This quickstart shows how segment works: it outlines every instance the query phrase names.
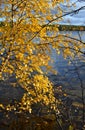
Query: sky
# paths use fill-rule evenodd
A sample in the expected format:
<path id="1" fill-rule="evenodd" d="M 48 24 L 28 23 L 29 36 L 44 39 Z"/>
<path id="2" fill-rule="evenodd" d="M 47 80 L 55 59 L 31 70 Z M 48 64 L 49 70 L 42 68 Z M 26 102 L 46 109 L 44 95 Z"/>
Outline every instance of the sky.
<path id="1" fill-rule="evenodd" d="M 85 7 L 84 9 L 79 11 L 77 14 L 65 16 L 64 18 L 60 23 L 64 24 L 75 25 L 85 25 Z M 69 4 L 68 2 L 69 6 L 75 3 L 75 6 L 72 6 L 68 9 L 66 5 L 67 5 L 67 3 L 61 4 L 62 7 L 64 11 L 68 12 L 69 11 L 73 11 L 71 10 L 77 9 L 83 6 L 85 6 L 85 0 L 70 0 Z"/>
<path id="2" fill-rule="evenodd" d="M 85 7 L 84 9 L 79 11 L 77 14 L 65 16 L 61 22 L 58 23 L 62 24 L 75 25 L 85 25 Z M 61 5 L 64 12 L 68 12 L 73 10 L 76 9 L 81 8 L 79 7 L 85 6 L 85 0 L 70 0 L 70 2 L 68 2 L 69 6 L 70 6 L 72 7 L 68 8 L 66 5 L 68 4 L 65 2 L 61 4 Z M 75 2 L 75 7 L 70 5 L 74 4 Z M 1 19 L 0 19 L 1 22 L 3 20 Z M 65 1 L 66 1 L 67 0 L 65 0 Z M 54 10 L 54 12 L 55 12 L 55 11 Z"/>

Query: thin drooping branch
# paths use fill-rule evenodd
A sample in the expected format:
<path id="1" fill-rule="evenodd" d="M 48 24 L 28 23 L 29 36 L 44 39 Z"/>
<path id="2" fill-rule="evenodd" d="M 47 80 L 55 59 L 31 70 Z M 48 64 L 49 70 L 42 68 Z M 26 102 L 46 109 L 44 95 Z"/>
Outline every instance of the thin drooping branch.
<path id="1" fill-rule="evenodd" d="M 84 55 L 85 55 L 85 51 L 84 53 L 83 51 L 79 49 L 77 50 L 74 48 L 70 46 L 61 46 L 57 45 L 58 48 L 63 49 L 69 49 L 74 51 L 78 53 L 80 53 Z M 59 40 L 54 40 L 56 41 L 42 43 L 38 44 L 37 45 L 37 46 L 50 45 L 52 46 L 54 43 L 59 42 Z M 64 40 L 61 41 L 67 42 L 68 42 L 68 41 L 64 39 Z"/>
<path id="2" fill-rule="evenodd" d="M 83 44 L 85 44 L 85 42 L 81 40 L 74 37 L 68 35 L 68 36 L 65 34 L 61 34 L 62 37 L 68 38 L 72 40 L 74 40 Z M 42 38 L 47 38 L 51 39 L 58 38 L 59 35 L 56 36 L 52 37 L 54 36 L 50 37 L 52 36 L 48 37 L 47 36 L 45 37 Z M 80 36 L 79 37 L 80 39 Z"/>
<path id="3" fill-rule="evenodd" d="M 83 124 L 84 124 L 85 119 L 84 115 L 85 113 L 85 109 L 84 106 L 85 108 L 84 97 L 84 89 L 82 80 L 80 76 L 79 71 L 77 67 L 72 60 L 71 61 L 75 68 L 76 73 L 80 82 L 81 91 L 82 97 L 83 110 L 83 118 L 82 116 Z"/>
<path id="4" fill-rule="evenodd" d="M 68 15 L 77 13 L 81 10 L 85 8 L 85 6 L 83 6 L 79 8 L 70 12 L 66 13 L 55 18 L 51 20 L 46 24 L 35 34 L 34 35 L 31 39 L 30 38 L 28 42 L 32 41 L 43 29 L 54 22 L 54 21 L 59 20 L 59 19 L 64 17 Z"/>

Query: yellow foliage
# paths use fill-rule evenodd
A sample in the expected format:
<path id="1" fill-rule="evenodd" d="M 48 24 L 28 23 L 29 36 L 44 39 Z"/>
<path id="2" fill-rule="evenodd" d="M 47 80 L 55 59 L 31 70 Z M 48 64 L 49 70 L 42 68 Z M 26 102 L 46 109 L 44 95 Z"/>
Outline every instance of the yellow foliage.
<path id="1" fill-rule="evenodd" d="M 63 0 L 15 0 L 6 0 L 0 2 L 2 3 L 0 4 L 1 8 L 0 16 L 4 19 L 2 27 L 0 27 L 0 62 L 0 79 L 5 79 L 6 76 L 10 78 L 10 75 L 15 75 L 16 78 L 18 83 L 26 90 L 26 92 L 23 97 L 21 103 L 21 108 L 25 110 L 28 110 L 31 114 L 31 104 L 41 102 L 46 105 L 53 104 L 54 104 L 55 100 L 53 92 L 53 85 L 45 75 L 47 73 L 43 71 L 42 67 L 45 67 L 47 72 L 48 71 L 52 68 L 49 66 L 50 57 L 49 53 L 51 52 L 51 47 L 55 48 L 57 50 L 58 54 L 60 54 L 60 50 L 58 49 L 64 49 L 63 54 L 64 52 L 65 57 L 69 55 L 73 56 L 73 52 L 68 47 L 70 39 L 66 43 L 66 41 L 65 37 L 60 35 L 59 36 L 55 33 L 59 31 L 57 26 L 52 28 L 50 31 L 50 27 L 48 25 L 55 21 L 53 19 L 53 15 L 51 12 L 51 7 L 53 10 L 54 6 L 55 6 L 61 2 L 63 2 Z M 61 8 L 58 8 L 58 13 L 56 16 L 59 14 L 60 17 L 61 13 Z M 78 51 L 79 46 L 79 43 L 77 43 L 78 46 L 73 48 Z M 6 108 L 8 109 L 11 107 L 9 106 Z M 2 4 L 4 4 L 4 5 L 2 9 Z M 47 25 L 46 22 L 50 22 Z M 49 35 L 47 34 L 49 31 Z M 75 47 L 75 43 L 74 41 L 74 45 Z"/>
<path id="2" fill-rule="evenodd" d="M 45 77 L 42 75 L 35 75 L 32 80 L 31 83 L 33 84 L 30 85 L 28 90 L 27 93 L 25 93 L 22 99 L 21 108 L 21 109 L 25 109 L 29 111 L 29 109 L 30 109 L 32 104 L 41 102 L 42 104 L 49 105 L 53 105 L 54 102 L 55 104 L 55 100 L 53 92 L 52 84 L 46 76 Z"/>

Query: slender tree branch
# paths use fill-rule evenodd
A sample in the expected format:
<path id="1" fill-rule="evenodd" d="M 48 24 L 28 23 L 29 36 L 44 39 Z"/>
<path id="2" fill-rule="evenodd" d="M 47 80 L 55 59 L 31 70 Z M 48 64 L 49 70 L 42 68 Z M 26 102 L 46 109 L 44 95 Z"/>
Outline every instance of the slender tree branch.
<path id="1" fill-rule="evenodd" d="M 85 6 L 83 6 L 79 8 L 70 12 L 64 14 L 59 16 L 60 17 L 57 17 L 53 19 L 46 24 L 33 36 L 29 41 L 29 42 L 33 40 L 42 30 L 53 22 L 61 18 L 71 14 L 76 13 L 85 8 Z"/>

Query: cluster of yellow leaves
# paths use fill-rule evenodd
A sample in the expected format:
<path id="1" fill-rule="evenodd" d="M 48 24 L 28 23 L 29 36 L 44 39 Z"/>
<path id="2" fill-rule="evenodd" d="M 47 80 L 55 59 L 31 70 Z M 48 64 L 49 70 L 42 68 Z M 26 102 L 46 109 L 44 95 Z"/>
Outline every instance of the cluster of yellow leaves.
<path id="1" fill-rule="evenodd" d="M 45 42 L 44 36 L 48 35 L 47 34 L 46 30 L 47 31 L 46 27 L 43 28 L 42 26 L 46 21 L 49 14 L 49 19 L 51 19 L 50 11 L 50 7 L 49 0 L 38 0 L 40 1 L 35 0 L 31 1 L 32 0 L 18 0 L 20 1 L 14 0 L 7 0 L 5 1 L 1 1 L 1 6 L 0 4 L 1 10 L 1 17 L 4 18 L 4 24 L 0 29 L 1 36 L 0 39 L 0 61 L 1 59 L 0 68 L 0 79 L 5 79 L 9 77 L 14 74 L 16 78 L 18 83 L 26 90 L 26 94 L 23 96 L 21 104 L 21 108 L 25 110 L 29 110 L 31 113 L 31 105 L 34 103 L 41 102 L 46 105 L 52 104 L 55 100 L 53 93 L 53 90 L 52 85 L 48 78 L 44 75 L 43 77 L 44 73 L 42 69 L 43 66 L 47 68 L 49 70 L 50 67 L 48 65 L 50 58 L 47 52 L 51 51 L 50 50 L 49 45 L 45 46 L 46 45 L 38 45 Z M 9 111 L 11 108 L 10 104 L 7 108 Z M 38 40 L 38 44 L 35 38 L 37 36 Z"/>
<path id="2" fill-rule="evenodd" d="M 46 22 L 50 21 L 48 25 L 52 22 L 53 15 L 51 12 L 51 7 L 54 8 L 59 2 L 63 2 L 63 0 L 18 0 L 2 0 L 0 6 L 0 15 L 2 19 L 4 19 L 3 25 L 0 29 L 0 79 L 7 78 L 5 77 L 9 77 L 14 74 L 17 80 L 17 81 L 27 92 L 24 96 L 23 95 L 21 107 L 25 109 L 25 108 L 31 111 L 30 105 L 34 103 L 41 102 L 46 105 L 48 105 L 54 102 L 55 100 L 53 93 L 53 90 L 52 85 L 48 78 L 43 74 L 45 74 L 42 68 L 43 67 L 44 67 L 49 70 L 51 68 L 49 65 L 51 48 L 54 47 L 57 51 L 59 55 L 60 53 L 59 49 L 62 49 L 65 56 L 72 55 L 73 57 L 73 51 L 71 51 L 68 47 L 70 44 L 71 40 L 66 41 L 66 38 L 65 38 L 60 35 L 55 35 L 59 31 L 57 26 L 50 29 L 50 26 L 46 26 Z M 79 47 L 80 47 L 78 42 L 77 47 L 76 46 L 76 42 L 74 42 L 74 46 L 77 51 L 78 51 Z M 56 16 L 60 13 L 61 16 L 61 10 L 59 7 L 58 11 L 59 11 L 56 15 Z"/>
<path id="3" fill-rule="evenodd" d="M 52 6 L 57 6 L 55 5 L 61 3 L 59 2 L 64 2 L 64 0 L 52 0 Z"/>
<path id="4" fill-rule="evenodd" d="M 35 75 L 32 79 L 31 83 L 28 89 L 27 93 L 25 93 L 22 99 L 21 105 L 21 109 L 26 110 L 30 111 L 29 110 L 31 109 L 31 105 L 34 104 L 40 103 L 46 105 L 51 105 L 52 108 L 53 104 L 54 102 L 55 104 L 55 99 L 54 97 L 53 90 L 52 86 L 53 88 L 52 84 L 46 76 L 40 75 Z"/>
<path id="5" fill-rule="evenodd" d="M 4 109 L 4 108 L 3 104 L 0 104 L 0 108 L 3 109 Z"/>

